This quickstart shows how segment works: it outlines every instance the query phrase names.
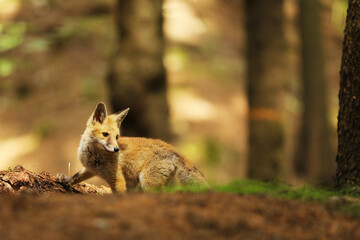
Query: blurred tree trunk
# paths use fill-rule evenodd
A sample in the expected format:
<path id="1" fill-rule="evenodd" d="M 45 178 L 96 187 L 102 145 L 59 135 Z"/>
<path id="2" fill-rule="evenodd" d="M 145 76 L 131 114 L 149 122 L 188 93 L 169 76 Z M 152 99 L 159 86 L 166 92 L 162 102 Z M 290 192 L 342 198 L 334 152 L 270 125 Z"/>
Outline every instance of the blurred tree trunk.
<path id="1" fill-rule="evenodd" d="M 283 0 L 246 0 L 246 6 L 247 20 L 246 24 L 247 32 L 248 91 L 249 107 L 249 177 L 260 179 L 271 179 L 278 178 L 282 172 L 284 157 L 284 129 L 281 108 L 283 97 L 285 43 L 283 29 Z"/>
<path id="2" fill-rule="evenodd" d="M 333 161 L 335 157 L 331 143 L 332 137 L 329 119 L 328 118 L 327 95 L 327 86 L 325 81 L 323 43 L 321 28 L 321 8 L 319 0 L 302 0 L 297 2 L 299 3 L 299 14 L 301 47 L 302 75 L 303 95 L 302 93 L 303 108 L 302 123 L 300 131 L 294 166 L 296 174 L 302 176 L 308 176 L 313 179 L 323 182 L 330 182 L 335 168 Z"/>
<path id="3" fill-rule="evenodd" d="M 348 9 L 346 21 L 345 34 L 343 45 L 343 51 L 340 75 L 340 80 L 339 103 L 340 106 L 338 118 L 338 151 L 336 159 L 337 163 L 336 182 L 341 185 L 347 184 L 356 185 L 360 185 L 360 106 L 360 21 L 360 1 L 356 0 L 349 0 L 348 4 Z"/>
<path id="4" fill-rule="evenodd" d="M 162 0 L 141 0 L 133 1 L 117 0 L 115 12 L 115 18 L 118 37 L 118 48 L 116 54 L 111 61 L 109 73 L 107 78 L 109 87 L 110 101 L 114 111 L 118 111 L 128 107 L 132 108 L 123 124 L 123 135 L 159 138 L 165 140 L 169 140 L 170 136 L 168 104 L 166 92 L 167 88 L 166 79 L 166 73 L 162 62 L 164 45 L 163 31 Z"/>

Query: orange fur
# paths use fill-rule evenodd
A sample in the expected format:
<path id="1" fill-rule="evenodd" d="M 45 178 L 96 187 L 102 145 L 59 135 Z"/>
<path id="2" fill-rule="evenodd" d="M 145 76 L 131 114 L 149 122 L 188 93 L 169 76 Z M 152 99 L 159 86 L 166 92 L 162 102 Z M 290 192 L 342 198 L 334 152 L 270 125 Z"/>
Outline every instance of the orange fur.
<path id="1" fill-rule="evenodd" d="M 81 139 L 78 154 L 80 160 L 85 167 L 73 176 L 58 175 L 63 182 L 70 184 L 74 184 L 85 180 L 95 175 L 99 176 L 108 182 L 113 192 L 124 192 L 130 187 L 140 187 L 145 190 L 152 189 L 157 189 L 178 181 L 182 184 L 187 184 L 194 183 L 208 185 L 202 173 L 172 146 L 160 140 L 146 138 L 124 137 L 120 137 L 120 126 L 129 109 L 127 109 L 118 114 L 107 115 L 106 109 L 104 103 L 99 103 L 87 123 L 87 127 Z"/>

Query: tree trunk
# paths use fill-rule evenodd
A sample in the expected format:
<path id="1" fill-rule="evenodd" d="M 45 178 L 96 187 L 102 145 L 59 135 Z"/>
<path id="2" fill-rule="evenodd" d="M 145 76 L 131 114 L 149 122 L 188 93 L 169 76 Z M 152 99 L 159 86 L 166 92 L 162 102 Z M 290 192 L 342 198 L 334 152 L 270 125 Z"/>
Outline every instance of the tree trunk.
<path id="1" fill-rule="evenodd" d="M 323 182 L 330 182 L 333 175 L 332 169 L 335 172 L 335 167 L 332 161 L 335 157 L 331 142 L 332 136 L 328 117 L 327 98 L 327 86 L 325 81 L 324 62 L 323 43 L 321 29 L 321 8 L 319 0 L 301 0 L 299 3 L 299 13 L 300 27 L 302 71 L 303 95 L 303 107 L 302 123 L 298 147 L 295 158 L 295 172 L 301 176 L 308 176 L 316 180 Z"/>
<path id="2" fill-rule="evenodd" d="M 109 87 L 110 99 L 111 105 L 116 112 L 130 106 L 131 110 L 123 124 L 123 135 L 159 138 L 168 141 L 170 137 L 169 116 L 167 98 L 166 92 L 167 88 L 166 79 L 166 73 L 162 62 L 164 45 L 163 31 L 162 0 L 142 0 L 132 1 L 118 0 L 115 11 L 115 17 L 118 36 L 118 49 L 115 55 L 111 61 L 109 73 L 107 78 Z"/>
<path id="3" fill-rule="evenodd" d="M 340 74 L 340 80 L 339 103 L 340 106 L 338 118 L 338 151 L 336 160 L 337 164 L 336 181 L 339 185 L 349 184 L 352 185 L 360 185 L 360 106 L 360 1 L 356 0 L 349 0 L 348 4 L 348 8 L 343 46 L 343 53 Z"/>
<path id="4" fill-rule="evenodd" d="M 283 0 L 246 0 L 247 24 L 246 22 L 247 32 L 248 91 L 249 107 L 249 177 L 260 179 L 271 179 L 278 178 L 282 171 L 284 158 L 284 132 L 281 108 L 282 104 L 284 68 L 284 57 L 285 44 L 283 29 L 283 23 L 284 19 L 283 10 Z"/>

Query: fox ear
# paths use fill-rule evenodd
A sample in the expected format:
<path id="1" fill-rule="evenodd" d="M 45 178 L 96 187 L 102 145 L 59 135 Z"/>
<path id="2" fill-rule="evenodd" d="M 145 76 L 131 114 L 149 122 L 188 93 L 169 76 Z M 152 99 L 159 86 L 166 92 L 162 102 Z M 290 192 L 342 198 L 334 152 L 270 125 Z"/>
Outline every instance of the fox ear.
<path id="1" fill-rule="evenodd" d="M 116 121 L 118 124 L 120 126 L 122 122 L 128 113 L 130 109 L 131 108 L 128 108 L 124 110 L 117 114 L 116 119 Z"/>
<path id="2" fill-rule="evenodd" d="M 101 103 L 98 103 L 93 114 L 93 119 L 92 117 L 93 122 L 98 122 L 103 123 L 103 122 L 107 115 L 107 113 L 105 105 L 103 102 L 99 102 Z"/>

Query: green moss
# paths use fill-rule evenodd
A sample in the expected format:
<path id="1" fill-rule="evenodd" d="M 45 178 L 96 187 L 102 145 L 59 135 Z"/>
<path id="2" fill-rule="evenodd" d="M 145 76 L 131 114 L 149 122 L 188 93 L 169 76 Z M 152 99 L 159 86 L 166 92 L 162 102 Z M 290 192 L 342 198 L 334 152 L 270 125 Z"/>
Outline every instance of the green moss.
<path id="1" fill-rule="evenodd" d="M 264 194 L 269 195 L 275 197 L 300 200 L 307 201 L 321 201 L 319 202 L 327 201 L 330 197 L 334 196 L 338 196 L 342 197 L 344 196 L 359 197 L 360 193 L 355 189 L 345 188 L 341 189 L 329 188 L 323 188 L 315 186 L 306 185 L 299 187 L 294 187 L 283 183 L 273 182 L 265 182 L 254 180 L 236 180 L 224 186 L 215 186 L 213 190 L 220 192 L 227 192 L 243 194 Z"/>
<path id="2" fill-rule="evenodd" d="M 233 193 L 238 194 L 263 195 L 267 195 L 278 198 L 294 199 L 306 201 L 317 201 L 322 202 L 327 201 L 330 197 L 334 196 L 338 196 L 342 197 L 344 196 L 359 197 L 360 193 L 352 189 L 344 189 L 322 188 L 314 186 L 305 185 L 300 187 L 293 187 L 289 185 L 283 183 L 273 182 L 264 182 L 256 180 L 235 180 L 226 185 L 216 186 L 212 186 L 211 191 Z M 163 189 L 164 192 L 175 192 L 179 191 L 184 192 L 202 192 L 210 190 L 206 187 L 198 186 L 177 186 L 174 187 Z"/>
<path id="3" fill-rule="evenodd" d="M 273 182 L 265 182 L 254 180 L 235 180 L 226 185 L 216 186 L 212 186 L 211 189 L 203 186 L 180 186 L 165 188 L 161 190 L 161 192 L 170 193 L 176 192 L 197 193 L 210 191 L 228 193 L 248 195 L 266 195 L 274 198 L 289 199 L 310 202 L 323 203 L 327 210 L 338 212 L 354 217 L 360 217 L 360 193 L 359 189 L 354 187 L 348 188 L 346 187 L 341 189 L 329 188 L 321 188 L 321 187 L 305 185 L 300 187 L 294 187 L 283 183 Z"/>

